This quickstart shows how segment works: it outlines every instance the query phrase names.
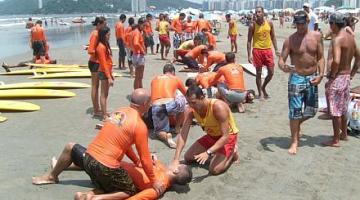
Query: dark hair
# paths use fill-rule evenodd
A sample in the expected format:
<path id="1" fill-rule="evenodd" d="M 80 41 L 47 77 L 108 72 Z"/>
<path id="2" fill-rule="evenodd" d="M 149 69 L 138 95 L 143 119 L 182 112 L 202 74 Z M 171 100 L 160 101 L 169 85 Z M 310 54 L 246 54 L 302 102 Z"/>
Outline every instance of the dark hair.
<path id="1" fill-rule="evenodd" d="M 196 80 L 193 78 L 188 78 L 187 80 L 186 78 L 185 85 L 187 87 L 189 87 L 193 85 L 197 85 Z"/>
<path id="2" fill-rule="evenodd" d="M 126 15 L 125 14 L 121 14 L 119 18 L 121 20 L 126 20 Z"/>
<path id="3" fill-rule="evenodd" d="M 201 49 L 201 54 L 208 54 L 209 53 L 207 48 L 203 49 Z"/>
<path id="4" fill-rule="evenodd" d="M 42 22 L 41 20 L 37 20 L 36 23 L 36 24 L 40 24 L 41 26 Z"/>
<path id="5" fill-rule="evenodd" d="M 200 13 L 199 16 L 199 18 L 204 18 L 204 14 L 202 13 Z"/>
<path id="6" fill-rule="evenodd" d="M 255 10 L 259 8 L 261 9 L 264 14 L 264 8 L 261 6 L 256 6 Z"/>
<path id="7" fill-rule="evenodd" d="M 128 20 L 129 27 L 130 26 L 132 26 L 135 22 L 134 18 L 132 17 L 131 16 Z"/>
<path id="8" fill-rule="evenodd" d="M 148 18 L 152 17 L 152 16 L 149 12 L 146 16 L 146 18 Z"/>
<path id="9" fill-rule="evenodd" d="M 253 102 L 249 100 L 248 97 L 249 94 L 253 94 L 254 98 L 255 96 L 255 91 L 251 89 L 249 90 L 247 90 L 246 101 L 248 103 Z"/>
<path id="10" fill-rule="evenodd" d="M 233 52 L 229 52 L 225 54 L 226 62 L 229 63 L 234 63 L 235 61 L 235 54 Z"/>
<path id="11" fill-rule="evenodd" d="M 32 18 L 30 16 L 28 20 L 31 21 L 32 21 Z"/>
<path id="12" fill-rule="evenodd" d="M 196 35 L 193 40 L 201 41 L 201 37 L 198 35 Z"/>
<path id="13" fill-rule="evenodd" d="M 346 25 L 346 23 L 335 23 L 336 26 L 340 29 L 345 27 Z"/>
<path id="14" fill-rule="evenodd" d="M 108 55 L 111 55 L 112 53 L 109 42 L 106 39 L 106 34 L 110 32 L 110 28 L 106 26 L 104 27 L 102 27 L 99 31 L 98 29 L 99 43 L 102 43 L 106 47 L 108 51 L 107 50 Z"/>
<path id="15" fill-rule="evenodd" d="M 102 23 L 106 22 L 106 18 L 102 16 L 98 17 L 96 17 L 94 21 L 92 23 L 93 26 L 97 26 L 99 24 L 104 24 Z"/>
<path id="16" fill-rule="evenodd" d="M 207 32 L 209 30 L 207 28 L 203 28 L 201 31 L 202 32 Z"/>
<path id="17" fill-rule="evenodd" d="M 138 25 L 140 25 L 144 23 L 145 22 L 144 17 L 143 19 L 142 17 L 138 19 Z"/>
<path id="18" fill-rule="evenodd" d="M 230 18 L 231 16 L 231 14 L 226 14 L 225 16 L 226 18 Z"/>
<path id="19" fill-rule="evenodd" d="M 184 185 L 185 185 L 192 181 L 192 179 L 193 175 L 191 170 L 190 167 L 186 166 L 184 166 L 185 170 L 181 170 L 175 177 L 174 182 L 175 184 Z"/>
<path id="20" fill-rule="evenodd" d="M 175 72 L 175 68 L 172 64 L 168 63 L 169 64 L 165 64 L 163 68 L 163 72 L 164 74 L 170 72 L 170 73 L 174 73 Z"/>
<path id="21" fill-rule="evenodd" d="M 182 17 L 186 17 L 185 13 L 180 13 L 180 15 L 178 16 Z"/>
<path id="22" fill-rule="evenodd" d="M 195 85 L 191 85 L 188 89 L 186 93 L 186 97 L 192 97 L 190 96 L 195 95 L 197 99 L 201 99 L 201 98 L 205 97 L 205 96 L 202 90 L 199 86 Z"/>

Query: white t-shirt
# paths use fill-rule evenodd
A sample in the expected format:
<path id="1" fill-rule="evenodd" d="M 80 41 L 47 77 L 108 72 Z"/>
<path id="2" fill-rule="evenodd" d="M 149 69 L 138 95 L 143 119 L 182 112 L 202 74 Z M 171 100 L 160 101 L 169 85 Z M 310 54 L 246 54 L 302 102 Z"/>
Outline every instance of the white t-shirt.
<path id="1" fill-rule="evenodd" d="M 309 30 L 310 31 L 314 31 L 315 24 L 319 23 L 318 22 L 318 16 L 313 12 L 311 12 L 308 14 L 309 16 L 310 21 L 308 26 Z"/>

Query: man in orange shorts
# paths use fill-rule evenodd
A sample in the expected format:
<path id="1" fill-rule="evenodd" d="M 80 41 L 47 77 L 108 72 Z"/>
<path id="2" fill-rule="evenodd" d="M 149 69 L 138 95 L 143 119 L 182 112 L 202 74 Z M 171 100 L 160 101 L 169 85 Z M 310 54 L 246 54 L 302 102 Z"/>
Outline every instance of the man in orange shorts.
<path id="1" fill-rule="evenodd" d="M 224 102 L 220 100 L 206 98 L 200 87 L 192 85 L 187 89 L 186 96 L 189 106 L 186 110 L 184 123 L 177 141 L 177 146 L 173 162 L 174 165 L 178 165 L 181 153 L 185 145 L 188 135 L 190 127 L 194 118 L 206 133 L 206 135 L 197 140 L 187 151 L 184 157 L 186 162 L 191 162 L 195 161 L 201 165 L 205 164 L 209 159 L 210 163 L 209 168 L 209 173 L 213 175 L 217 175 L 222 173 L 231 166 L 234 161 L 238 160 L 237 147 L 237 135 L 239 131 L 228 105 Z"/>
<path id="2" fill-rule="evenodd" d="M 133 181 L 126 171 L 121 165 L 122 160 L 125 155 L 131 159 L 135 165 L 143 167 L 146 174 L 150 181 L 150 185 L 160 194 L 164 191 L 164 186 L 162 182 L 156 178 L 151 157 L 148 146 L 148 131 L 146 126 L 142 120 L 141 116 L 148 111 L 150 103 L 150 96 L 146 90 L 142 89 L 136 89 L 131 96 L 131 103 L 129 107 L 124 107 L 119 109 L 110 116 L 94 140 L 91 142 L 86 151 L 79 145 L 69 145 L 65 149 L 63 153 L 59 158 L 58 164 L 49 173 L 39 177 L 34 177 L 32 183 L 36 185 L 59 183 L 58 175 L 73 162 L 78 166 L 84 169 L 91 179 L 97 190 L 103 193 L 110 193 L 108 197 L 117 198 L 122 198 L 134 195 L 136 191 Z M 135 144 L 140 160 L 136 155 L 132 148 L 132 144 Z"/>
<path id="3" fill-rule="evenodd" d="M 153 121 L 154 131 L 158 138 L 164 141 L 168 144 L 170 148 L 176 148 L 176 143 L 172 139 L 172 135 L 170 131 L 169 115 L 176 115 L 176 121 L 175 132 L 179 133 L 183 120 L 183 114 L 185 109 L 186 101 L 184 96 L 186 92 L 186 89 L 180 78 L 175 76 L 175 67 L 171 64 L 166 64 L 163 68 L 163 75 L 156 76 L 151 82 L 151 88 L 152 110 L 152 117 Z M 180 90 L 183 95 L 177 95 L 175 91 Z"/>
<path id="4" fill-rule="evenodd" d="M 271 80 L 273 76 L 274 70 L 274 60 L 273 53 L 271 47 L 273 46 L 278 57 L 280 54 L 278 50 L 277 45 L 273 24 L 271 21 L 267 21 L 264 17 L 264 11 L 263 7 L 259 6 L 255 8 L 256 14 L 256 21 L 250 23 L 249 27 L 247 45 L 248 59 L 249 63 L 253 64 L 256 69 L 256 83 L 259 95 L 259 99 L 265 99 L 269 97 L 268 93 L 266 91 L 266 86 Z M 261 78 L 263 66 L 266 66 L 268 70 L 268 74 L 263 83 Z M 253 40 L 253 49 L 251 54 L 251 43 Z"/>

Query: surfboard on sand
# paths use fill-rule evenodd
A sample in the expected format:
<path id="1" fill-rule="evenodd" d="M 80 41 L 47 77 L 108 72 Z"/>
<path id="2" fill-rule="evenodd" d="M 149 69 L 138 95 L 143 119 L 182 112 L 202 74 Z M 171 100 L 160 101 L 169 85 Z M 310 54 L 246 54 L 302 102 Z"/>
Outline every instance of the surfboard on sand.
<path id="1" fill-rule="evenodd" d="M 17 70 L 8 72 L 0 73 L 0 75 L 27 75 L 37 73 L 43 74 L 48 73 L 52 73 L 69 72 L 82 72 L 89 71 L 86 69 L 80 68 L 76 68 L 72 67 L 74 68 L 39 68 L 33 69 Z"/>
<path id="2" fill-rule="evenodd" d="M 25 98 L 60 98 L 71 97 L 75 96 L 75 93 L 67 91 L 61 90 L 41 89 L 12 89 L 8 90 L 0 90 L 0 99 L 6 99 Z"/>
<path id="3" fill-rule="evenodd" d="M 73 72 L 55 73 L 41 75 L 37 75 L 29 77 L 27 78 L 34 79 L 43 79 L 60 78 L 87 78 L 91 77 L 91 73 L 88 71 L 84 72 Z M 122 76 L 122 75 L 118 73 L 114 73 L 115 78 L 116 77 L 118 77 Z"/>
<path id="4" fill-rule="evenodd" d="M 111 50 L 119 50 L 119 48 L 117 47 L 112 46 L 111 48 L 110 46 Z M 88 50 L 89 45 L 83 45 L 84 50 Z"/>
<path id="5" fill-rule="evenodd" d="M 256 68 L 252 65 L 254 64 L 239 64 L 243 67 L 244 71 L 251 75 L 256 76 Z M 260 77 L 264 78 L 268 75 L 268 71 L 264 66 L 262 69 L 262 76 Z"/>
<path id="6" fill-rule="evenodd" d="M 82 65 L 74 64 L 70 65 L 62 64 L 42 64 L 28 63 L 24 63 L 28 66 L 30 66 L 42 68 L 72 68 L 87 67 L 87 65 Z"/>
<path id="7" fill-rule="evenodd" d="M 6 117 L 0 116 L 0 123 L 3 122 L 4 122 L 8 119 Z"/>
<path id="8" fill-rule="evenodd" d="M 40 106 L 31 103 L 19 101 L 14 101 L 0 100 L 0 110 L 3 111 L 35 111 L 40 110 Z"/>
<path id="9" fill-rule="evenodd" d="M 70 82 L 25 82 L 21 83 L 5 84 L 2 82 L 0 82 L 0 90 L 7 89 L 31 89 L 29 88 L 37 89 L 35 88 L 42 89 L 63 89 L 82 88 L 88 88 L 91 86 L 89 85 L 84 83 Z"/>

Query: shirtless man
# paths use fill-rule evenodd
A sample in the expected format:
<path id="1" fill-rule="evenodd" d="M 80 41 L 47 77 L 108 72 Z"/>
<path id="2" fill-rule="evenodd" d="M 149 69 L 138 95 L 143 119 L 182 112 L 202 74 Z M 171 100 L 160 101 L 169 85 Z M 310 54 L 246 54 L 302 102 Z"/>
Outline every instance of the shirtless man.
<path id="1" fill-rule="evenodd" d="M 175 132 L 179 133 L 183 121 L 186 102 L 186 100 L 184 97 L 186 90 L 185 86 L 179 78 L 175 76 L 175 67 L 171 64 L 166 64 L 163 68 L 163 74 L 155 77 L 151 82 L 151 88 L 152 110 L 152 116 L 154 128 L 154 132 L 158 138 L 162 140 L 168 144 L 170 148 L 176 148 L 176 144 L 173 140 L 170 131 L 169 115 L 176 115 L 176 121 Z M 176 94 L 176 90 L 180 90 L 183 95 L 177 95 Z"/>
<path id="2" fill-rule="evenodd" d="M 308 27 L 309 19 L 307 13 L 304 11 L 297 11 L 294 16 L 294 22 L 296 25 L 297 31 L 285 40 L 279 62 L 279 68 L 285 72 L 290 73 L 288 89 L 290 126 L 292 141 L 289 150 L 288 150 L 290 154 L 296 154 L 299 141 L 301 124 L 308 119 L 315 116 L 318 106 L 318 90 L 317 85 L 321 82 L 324 72 L 324 62 L 322 37 L 320 33 L 315 31 L 308 31 Z M 295 66 L 294 68 L 286 64 L 286 60 L 290 54 L 291 64 Z"/>
<path id="3" fill-rule="evenodd" d="M 340 13 L 335 13 L 330 16 L 329 22 L 331 30 L 334 35 L 331 44 L 332 48 L 332 59 L 329 71 L 328 78 L 329 79 L 325 86 L 326 96 L 328 103 L 328 110 L 332 120 L 334 135 L 332 140 L 324 143 L 323 144 L 327 146 L 338 147 L 340 146 L 339 140 L 347 140 L 347 112 L 350 99 L 350 80 L 356 73 L 360 63 L 360 56 L 359 51 L 357 48 L 355 38 L 345 30 L 346 22 L 345 16 Z M 355 56 L 355 62 L 352 70 L 351 68 L 351 62 Z"/>
<path id="4" fill-rule="evenodd" d="M 269 21 L 264 18 L 264 8 L 260 6 L 255 8 L 256 14 L 256 20 L 249 25 L 247 45 L 248 59 L 249 63 L 253 64 L 256 69 L 256 83 L 259 95 L 259 99 L 268 98 L 269 96 L 266 90 L 266 86 L 271 80 L 273 76 L 274 72 L 274 59 L 272 50 L 272 46 L 274 47 L 276 55 L 280 54 L 278 51 L 274 28 L 273 23 Z M 263 85 L 261 80 L 262 68 L 264 66 L 266 66 L 268 70 L 268 74 L 265 79 Z M 251 52 L 251 42 L 253 41 L 252 48 Z"/>
<path id="5" fill-rule="evenodd" d="M 65 149 L 63 154 L 59 158 L 58 163 L 51 172 L 39 177 L 34 177 L 32 183 L 36 185 L 58 183 L 58 175 L 73 162 L 78 166 L 82 166 L 91 179 L 97 189 L 97 193 L 109 193 L 107 198 L 126 198 L 135 194 L 136 190 L 132 180 L 127 172 L 121 166 L 121 162 L 125 154 L 138 166 L 142 166 L 145 172 L 148 177 L 153 188 L 160 194 L 164 191 L 164 186 L 162 182 L 156 179 L 148 146 L 148 129 L 140 116 L 148 111 L 150 104 L 150 95 L 145 89 L 136 89 L 131 96 L 131 103 L 129 107 L 124 107 L 119 109 L 110 116 L 96 137 L 89 145 L 85 153 L 81 151 L 82 147 L 75 145 Z M 140 158 L 139 160 L 132 148 L 134 143 Z M 70 151 L 71 148 L 71 153 L 65 151 Z M 80 160 L 75 160 L 80 157 Z"/>
<path id="6" fill-rule="evenodd" d="M 185 145 L 189 132 L 189 130 L 194 118 L 200 125 L 206 133 L 206 135 L 197 140 L 187 151 L 184 157 L 186 162 L 196 162 L 202 165 L 209 161 L 210 161 L 209 169 L 209 173 L 213 175 L 217 175 L 222 173 L 231 166 L 234 161 L 238 160 L 237 147 L 237 135 L 239 130 L 228 106 L 225 102 L 215 99 L 210 99 L 206 98 L 200 87 L 192 85 L 187 90 L 186 96 L 189 106 L 185 111 L 185 119 L 179 137 L 178 135 L 177 146 L 173 162 L 173 163 L 178 166 L 181 153 Z"/>

